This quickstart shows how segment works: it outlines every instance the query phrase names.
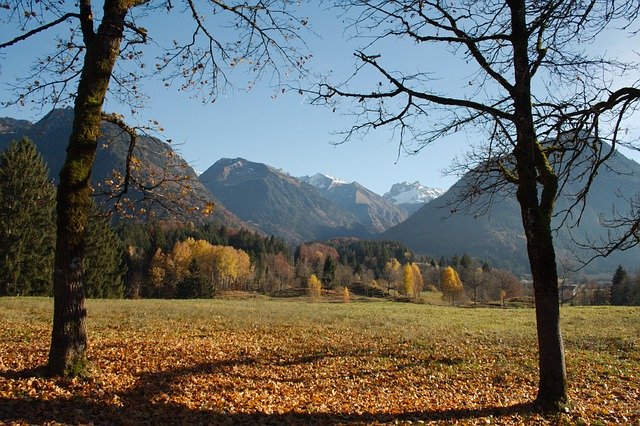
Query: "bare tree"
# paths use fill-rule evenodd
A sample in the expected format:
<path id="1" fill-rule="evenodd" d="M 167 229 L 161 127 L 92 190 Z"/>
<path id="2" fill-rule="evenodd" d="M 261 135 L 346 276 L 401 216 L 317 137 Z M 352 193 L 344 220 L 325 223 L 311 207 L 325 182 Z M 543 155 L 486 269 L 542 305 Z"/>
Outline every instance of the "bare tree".
<path id="1" fill-rule="evenodd" d="M 86 364 L 86 316 L 82 266 L 85 249 L 85 236 L 91 196 L 90 179 L 102 120 L 107 120 L 129 131 L 118 117 L 103 111 L 104 100 L 108 98 L 128 104 L 134 109 L 144 104 L 145 97 L 140 88 L 141 79 L 161 75 L 167 85 L 178 84 L 181 90 L 194 90 L 203 100 L 214 101 L 221 87 L 230 83 L 225 70 L 243 65 L 258 78 L 267 74 L 275 84 L 288 72 L 302 70 L 308 56 L 295 50 L 304 46 L 297 34 L 308 22 L 294 14 L 292 2 L 286 0 L 226 1 L 220 0 L 196 1 L 104 0 L 102 13 L 95 13 L 91 0 L 69 1 L 46 0 L 40 1 L 10 0 L 1 6 L 2 20 L 14 29 L 11 39 L 0 43 L 0 50 L 24 43 L 41 34 L 59 28 L 51 52 L 36 61 L 27 75 L 16 86 L 16 98 L 6 101 L 24 104 L 31 101 L 56 105 L 74 104 L 74 120 L 57 191 L 57 238 L 54 280 L 54 317 L 48 368 L 51 374 L 79 374 Z M 162 48 L 152 37 L 152 29 L 141 26 L 147 17 L 154 17 L 168 13 L 167 21 L 179 22 L 185 16 L 190 17 L 170 44 Z M 144 51 L 158 52 L 149 62 L 144 58 Z M 163 40 L 162 28 L 156 28 L 159 41 Z"/>
<path id="2" fill-rule="evenodd" d="M 341 101 L 355 116 L 356 123 L 342 133 L 344 141 L 365 135 L 374 128 L 390 127 L 400 150 L 415 154 L 437 140 L 461 131 L 483 135 L 481 144 L 473 148 L 465 161 L 455 166 L 467 172 L 469 184 L 459 195 L 454 211 L 459 208 L 472 209 L 478 214 L 488 211 L 495 197 L 514 193 L 520 206 L 535 294 L 540 376 L 537 403 L 547 409 L 559 409 L 567 400 L 567 389 L 564 351 L 560 328 L 558 278 L 551 223 L 556 197 L 569 181 L 583 183 L 581 192 L 572 195 L 575 203 L 560 213 L 562 221 L 579 221 L 579 216 L 570 212 L 583 210 L 589 188 L 599 169 L 614 152 L 624 121 L 608 121 L 606 126 L 587 114 L 608 90 L 611 74 L 629 72 L 630 65 L 588 53 L 577 44 L 595 40 L 602 31 L 618 21 L 624 29 L 638 16 L 638 2 L 487 0 L 483 1 L 369 0 L 337 0 L 356 37 L 363 37 L 368 44 L 354 54 L 358 62 L 355 74 L 339 85 L 325 80 L 315 92 L 315 103 L 336 108 Z M 442 94 L 438 80 L 448 78 L 447 70 L 437 75 L 437 64 L 427 65 L 432 52 L 448 53 L 455 66 L 468 71 L 468 76 L 450 93 Z M 408 65 L 386 61 L 385 48 L 394 42 L 412 42 L 417 54 L 406 58 Z M 629 108 L 622 116 L 627 117 L 632 112 Z"/>

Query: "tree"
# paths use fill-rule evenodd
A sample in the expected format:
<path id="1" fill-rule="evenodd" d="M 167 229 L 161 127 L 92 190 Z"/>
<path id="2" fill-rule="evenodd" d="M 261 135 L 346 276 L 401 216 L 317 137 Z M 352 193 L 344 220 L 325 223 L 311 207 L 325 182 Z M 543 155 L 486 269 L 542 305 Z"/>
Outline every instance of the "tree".
<path id="1" fill-rule="evenodd" d="M 620 264 L 614 273 L 614 274 L 611 280 L 610 296 L 612 305 L 629 305 L 630 294 L 629 277 L 625 269 Z"/>
<path id="2" fill-rule="evenodd" d="M 207 284 L 203 274 L 196 260 L 192 258 L 186 274 L 176 286 L 176 297 L 183 299 L 202 298 L 209 298 L 213 296 L 213 294 Z"/>
<path id="3" fill-rule="evenodd" d="M 421 292 L 423 291 L 424 285 L 424 280 L 419 266 L 415 263 L 411 263 L 411 269 L 413 280 L 413 291 L 414 297 L 420 297 Z"/>
<path id="4" fill-rule="evenodd" d="M 320 298 L 322 293 L 322 284 L 315 274 L 312 274 L 309 278 L 307 284 L 308 294 L 312 300 L 316 300 Z"/>
<path id="5" fill-rule="evenodd" d="M 323 281 L 326 287 L 330 289 L 332 288 L 335 280 L 337 264 L 336 260 L 331 256 L 327 256 L 324 262 L 322 272 Z"/>
<path id="6" fill-rule="evenodd" d="M 0 296 L 11 295 L 40 295 L 51 294 L 51 288 L 55 235 L 54 231 L 55 187 L 49 179 L 47 167 L 33 143 L 26 139 L 12 143 L 0 157 Z"/>
<path id="7" fill-rule="evenodd" d="M 392 288 L 397 289 L 400 282 L 402 278 L 401 274 L 402 266 L 398 260 L 393 258 L 385 264 L 383 271 L 383 277 L 387 283 L 388 291 Z"/>
<path id="8" fill-rule="evenodd" d="M 414 275 L 410 264 L 406 264 L 403 268 L 403 276 L 402 285 L 400 289 L 400 294 L 405 295 L 411 297 L 414 295 Z"/>
<path id="9" fill-rule="evenodd" d="M 92 215 L 89 220 L 86 239 L 87 244 L 84 268 L 85 273 L 84 284 L 86 296 L 92 298 L 120 298 L 124 296 L 124 286 L 123 279 L 126 269 L 123 253 L 123 244 L 115 232 L 111 229 L 108 218 L 102 215 L 94 205 Z"/>
<path id="10" fill-rule="evenodd" d="M 249 2 L 222 1 L 200 2 L 185 0 L 183 6 L 174 7 L 174 2 L 150 2 L 146 0 L 105 0 L 100 13 L 94 13 L 92 1 L 68 2 L 14 0 L 2 8 L 4 22 L 15 25 L 14 38 L 0 44 L 0 49 L 8 49 L 56 26 L 66 26 L 68 37 L 58 40 L 52 48 L 57 50 L 36 61 L 31 77 L 18 93 L 15 102 L 22 104 L 35 95 L 39 104 L 46 102 L 57 104 L 74 103 L 74 121 L 57 190 L 57 237 L 54 273 L 54 314 L 48 369 L 52 375 L 76 374 L 85 365 L 87 340 L 82 268 L 86 245 L 85 231 L 90 210 L 90 180 L 102 119 L 120 125 L 131 137 L 131 149 L 136 143 L 135 133 L 118 115 L 104 113 L 103 107 L 108 91 L 113 99 L 139 107 L 144 98 L 139 91 L 141 78 L 164 73 L 167 84 L 183 79 L 181 90 L 194 89 L 206 100 L 214 100 L 219 91 L 219 78 L 224 83 L 229 81 L 225 71 L 242 63 L 259 78 L 270 71 L 276 82 L 293 70 L 301 70 L 308 56 L 297 51 L 296 45 L 299 41 L 298 31 L 307 24 L 307 20 L 294 15 L 288 0 L 273 0 Z M 146 65 L 141 48 L 149 43 L 151 31 L 138 23 L 146 16 L 153 17 L 163 13 L 190 14 L 192 27 L 184 39 L 175 36 L 172 44 L 161 53 L 158 61 Z M 127 172 L 121 189 L 126 192 L 130 183 Z M 127 167 L 129 172 L 133 158 L 129 156 Z M 115 71 L 122 73 L 112 79 Z M 220 23 L 227 16 L 227 23 Z"/>
<path id="11" fill-rule="evenodd" d="M 624 69 L 627 64 L 589 56 L 577 43 L 594 39 L 613 22 L 627 23 L 637 17 L 640 6 L 635 2 L 599 2 L 499 0 L 449 2 L 401 0 L 390 2 L 371 0 L 338 0 L 337 4 L 345 8 L 355 34 L 366 38 L 366 48 L 354 54 L 359 62 L 356 73 L 344 84 L 321 83 L 314 102 L 336 108 L 339 100 L 353 101 L 357 123 L 344 132 L 344 140 L 365 135 L 371 128 L 392 127 L 401 150 L 416 153 L 436 140 L 464 130 L 485 135 L 484 142 L 469 152 L 468 161 L 452 166 L 455 171 L 467 171 L 468 184 L 450 211 L 473 210 L 475 214 L 486 213 L 496 197 L 514 193 L 520 207 L 535 295 L 540 377 L 537 401 L 542 408 L 557 410 L 567 401 L 567 390 L 564 351 L 560 327 L 558 280 L 551 222 L 556 198 L 572 179 L 584 188 L 573 196 L 574 203 L 561 213 L 562 222 L 580 219 L 572 211 L 580 212 L 597 171 L 614 152 L 618 136 L 624 130 L 620 120 L 605 121 L 604 117 L 585 112 L 604 111 L 595 100 L 602 97 L 620 96 L 622 106 L 627 98 L 623 94 L 610 94 L 608 76 Z M 414 70 L 425 65 L 409 63 L 411 56 L 406 55 L 408 72 L 403 72 L 399 64 L 389 64 L 383 50 L 388 40 L 409 39 L 420 52 L 414 56 L 420 60 L 431 53 L 450 52 L 453 63 L 446 70 L 456 67 L 464 70 L 469 77 L 449 94 L 441 95 L 436 69 Z M 358 85 L 357 75 L 370 76 L 370 71 L 378 76 L 371 87 Z"/>
<path id="12" fill-rule="evenodd" d="M 443 269 L 441 273 L 441 283 L 444 300 L 450 300 L 452 305 L 455 305 L 456 299 L 459 298 L 463 291 L 463 286 L 459 276 L 456 270 L 453 267 L 449 266 Z"/>

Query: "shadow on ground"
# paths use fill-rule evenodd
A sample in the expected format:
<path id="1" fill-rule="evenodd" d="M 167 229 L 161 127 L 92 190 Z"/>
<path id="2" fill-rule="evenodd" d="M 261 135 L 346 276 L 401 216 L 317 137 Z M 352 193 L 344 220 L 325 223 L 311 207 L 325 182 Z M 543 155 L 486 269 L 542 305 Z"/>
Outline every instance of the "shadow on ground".
<path id="1" fill-rule="evenodd" d="M 491 416 L 496 417 L 520 415 L 536 412 L 532 404 L 519 404 L 503 407 L 491 406 L 475 409 L 432 410 L 394 414 L 380 413 L 302 413 L 292 412 L 280 414 L 257 413 L 226 413 L 204 408 L 192 409 L 174 402 L 158 402 L 158 397 L 172 392 L 172 383 L 184 376 L 221 372 L 229 367 L 254 363 L 255 359 L 247 357 L 197 365 L 165 371 L 141 374 L 133 387 L 122 393 L 115 395 L 41 399 L 32 398 L 27 395 L 17 395 L 13 398 L 0 398 L 0 422 L 36 424 L 50 423 L 107 425 L 120 424 L 225 424 L 233 425 L 244 424 L 316 424 L 320 425 L 378 423 L 390 423 L 398 421 L 440 421 L 444 423 L 482 418 Z M 2 372 L 0 376 L 9 379 L 24 379 L 41 376 L 42 369 Z"/>

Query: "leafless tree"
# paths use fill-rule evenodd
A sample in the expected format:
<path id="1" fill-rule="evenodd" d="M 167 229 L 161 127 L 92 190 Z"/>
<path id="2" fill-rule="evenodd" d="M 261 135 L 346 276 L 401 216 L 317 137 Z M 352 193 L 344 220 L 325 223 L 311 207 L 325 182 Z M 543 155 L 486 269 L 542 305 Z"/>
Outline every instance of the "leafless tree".
<path id="1" fill-rule="evenodd" d="M 342 133 L 343 141 L 364 136 L 373 129 L 389 126 L 400 149 L 414 154 L 438 140 L 462 131 L 483 136 L 464 161 L 454 166 L 466 172 L 469 180 L 452 209 L 474 209 L 477 215 L 488 210 L 496 197 L 514 193 L 520 205 L 535 293 L 540 376 L 537 403 L 546 409 L 559 409 L 568 398 L 563 343 L 560 330 L 558 280 L 551 222 L 554 213 L 564 221 L 578 221 L 597 171 L 614 152 L 629 117 L 634 113 L 633 105 L 623 100 L 631 90 L 610 93 L 611 76 L 631 72 L 633 65 L 588 52 L 580 45 L 596 40 L 605 29 L 614 28 L 628 31 L 638 16 L 640 5 L 636 2 L 550 0 L 546 1 L 502 0 L 469 1 L 409 0 L 338 0 L 353 36 L 365 39 L 366 45 L 355 53 L 357 64 L 355 74 L 342 83 L 323 81 L 315 92 L 315 103 L 344 108 L 355 114 L 355 124 Z M 397 43 L 413 43 L 415 54 L 406 56 L 406 64 L 388 61 L 385 49 Z M 580 182 L 582 189 L 573 195 L 573 204 L 559 213 L 554 211 L 554 202 L 570 182 Z M 451 92 L 443 93 L 438 84 L 455 72 L 454 66 L 469 73 Z M 444 52 L 451 58 L 453 67 L 438 74 L 438 64 L 428 62 Z M 615 110 L 607 107 L 614 98 L 620 119 L 605 119 L 605 115 Z"/>
<path id="2" fill-rule="evenodd" d="M 230 83 L 228 69 L 244 66 L 257 79 L 267 75 L 275 85 L 289 73 L 302 71 L 307 58 L 299 35 L 308 20 L 295 15 L 295 3 L 287 0 L 236 1 L 214 0 L 201 1 L 105 0 L 101 12 L 95 11 L 91 0 L 68 1 L 48 0 L 37 1 L 9 0 L 1 5 L 0 15 L 7 28 L 13 29 L 12 34 L 2 36 L 10 39 L 0 43 L 0 51 L 27 43 L 37 36 L 59 30 L 52 39 L 51 51 L 36 61 L 28 73 L 15 85 L 16 97 L 5 102 L 74 106 L 74 119 L 65 162 L 61 171 L 57 193 L 57 238 L 54 281 L 54 318 L 48 368 L 51 374 L 78 374 L 85 366 L 87 340 L 82 267 L 85 248 L 85 232 L 91 197 L 90 179 L 102 120 L 107 120 L 130 132 L 120 118 L 102 110 L 106 98 L 129 104 L 134 111 L 145 103 L 146 97 L 141 88 L 141 80 L 151 77 L 163 78 L 166 85 L 177 85 L 180 90 L 192 90 L 205 101 L 214 101 L 221 88 Z M 174 24 L 175 39 L 165 44 L 167 22 Z M 124 190 L 131 181 L 125 176 L 122 185 Z M 136 135 L 131 132 L 131 145 L 135 145 Z M 165 14 L 164 26 L 157 18 Z M 146 58 L 144 51 L 153 53 L 151 59 Z"/>

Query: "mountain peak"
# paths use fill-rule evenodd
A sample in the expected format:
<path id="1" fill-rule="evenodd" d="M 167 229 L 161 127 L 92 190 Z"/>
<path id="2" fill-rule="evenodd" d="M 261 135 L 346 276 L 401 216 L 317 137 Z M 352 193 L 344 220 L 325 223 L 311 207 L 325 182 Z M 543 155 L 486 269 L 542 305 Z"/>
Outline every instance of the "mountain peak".
<path id="1" fill-rule="evenodd" d="M 383 197 L 388 200 L 396 204 L 424 204 L 438 197 L 446 192 L 445 190 L 438 188 L 432 188 L 422 185 L 418 180 L 412 183 L 404 182 L 393 184 L 389 192 L 385 193 Z"/>
<path id="2" fill-rule="evenodd" d="M 318 189 L 325 190 L 335 187 L 343 185 L 348 184 L 348 182 L 330 175 L 319 173 L 317 173 L 312 176 L 303 176 L 299 178 L 301 180 L 313 186 Z"/>

